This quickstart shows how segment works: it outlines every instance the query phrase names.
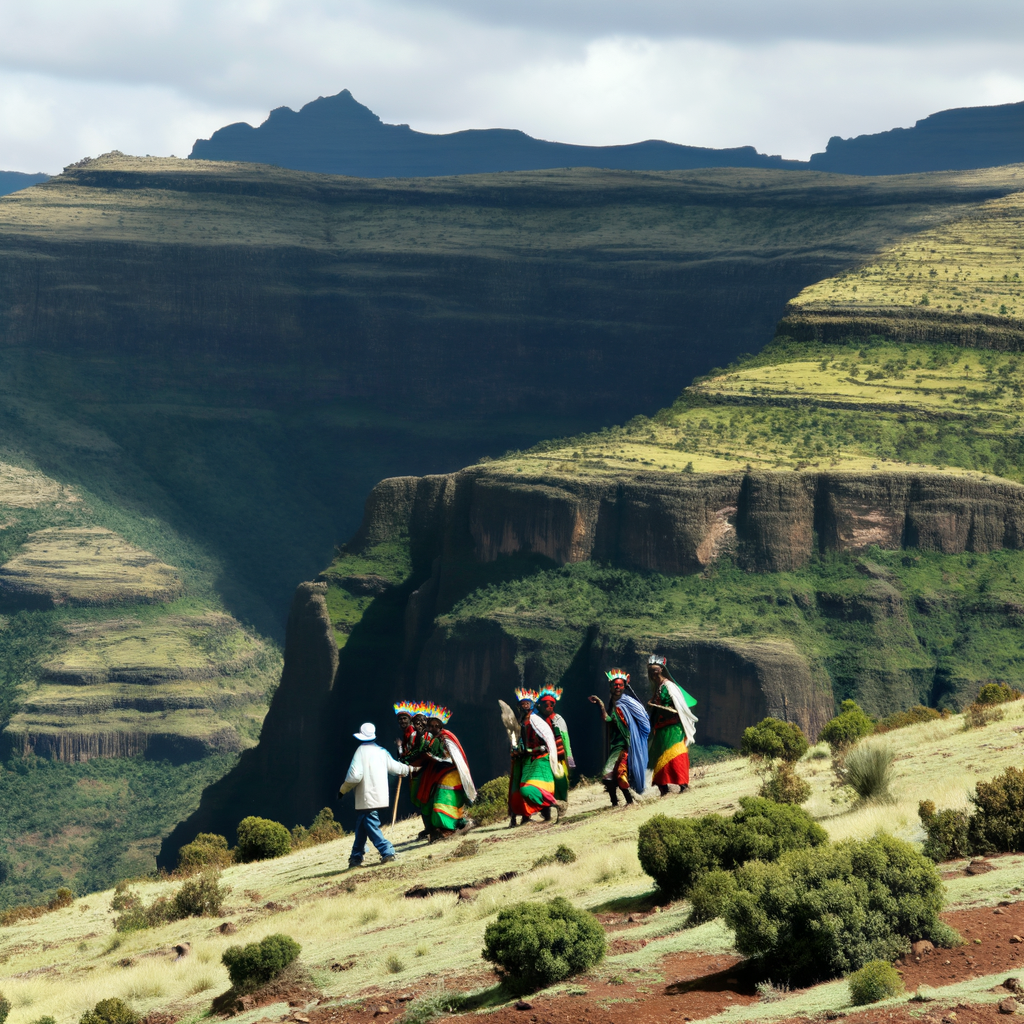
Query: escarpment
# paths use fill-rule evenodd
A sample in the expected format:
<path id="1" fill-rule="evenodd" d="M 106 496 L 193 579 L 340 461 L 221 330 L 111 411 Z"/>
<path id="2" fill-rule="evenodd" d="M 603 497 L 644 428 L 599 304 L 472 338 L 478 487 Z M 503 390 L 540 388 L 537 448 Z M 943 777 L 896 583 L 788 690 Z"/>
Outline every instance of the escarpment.
<path id="1" fill-rule="evenodd" d="M 460 586 L 452 577 L 466 562 L 487 563 L 515 555 L 538 556 L 556 564 L 594 560 L 630 569 L 672 573 L 697 573 L 732 549 L 741 566 L 755 571 L 778 572 L 803 567 L 815 552 L 910 547 L 947 553 L 986 552 L 1024 546 L 1024 486 L 1003 480 L 985 480 L 937 473 L 881 472 L 864 475 L 822 472 L 753 472 L 716 475 L 637 474 L 610 479 L 532 478 L 475 468 L 448 476 L 384 480 L 367 501 L 367 519 L 351 545 L 357 552 L 384 541 L 407 537 L 414 558 L 424 567 L 440 556 L 439 603 L 443 606 Z"/>

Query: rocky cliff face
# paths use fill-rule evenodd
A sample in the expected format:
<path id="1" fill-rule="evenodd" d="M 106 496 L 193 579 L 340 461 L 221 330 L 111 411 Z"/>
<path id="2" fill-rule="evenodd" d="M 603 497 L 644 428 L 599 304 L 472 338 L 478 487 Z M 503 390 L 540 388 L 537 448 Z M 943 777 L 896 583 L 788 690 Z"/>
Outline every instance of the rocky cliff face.
<path id="1" fill-rule="evenodd" d="M 878 709 L 893 709 L 929 699 L 936 669 L 921 653 L 902 594 L 870 559 L 862 562 L 859 587 L 779 596 L 795 611 L 821 624 L 864 628 L 891 653 L 889 659 L 873 657 L 871 642 L 860 660 L 828 669 L 788 638 L 726 637 L 688 627 L 672 633 L 652 626 L 574 621 L 536 605 L 472 616 L 448 613 L 490 567 L 509 566 L 509 579 L 520 569 L 595 561 L 629 570 L 680 576 L 705 574 L 723 558 L 753 575 L 798 572 L 818 553 L 909 548 L 952 555 L 1024 548 L 1024 486 L 940 473 L 741 472 L 721 475 L 640 473 L 612 478 L 520 475 L 477 466 L 457 474 L 384 480 L 369 495 L 362 527 L 347 547 L 362 558 L 379 545 L 409 544 L 414 571 L 402 586 L 386 586 L 352 632 L 339 660 L 319 584 L 300 586 L 289 625 L 285 679 L 271 708 L 257 752 L 244 755 L 238 770 L 206 794 L 200 813 L 181 826 L 165 847 L 169 861 L 178 842 L 205 828 L 229 832 L 247 808 L 301 821 L 330 800 L 351 751 L 347 735 L 366 717 L 387 730 L 387 703 L 402 696 L 444 700 L 481 781 L 507 771 L 507 744 L 494 708 L 519 685 L 564 685 L 563 712 L 572 725 L 578 762 L 584 772 L 596 771 L 603 753 L 601 731 L 586 695 L 603 692 L 602 671 L 618 664 L 633 672 L 636 691 L 647 697 L 642 665 L 649 653 L 666 654 L 680 683 L 699 700 L 698 743 L 738 745 L 744 729 L 769 714 L 798 724 L 813 738 L 834 712 L 837 698 L 860 684 Z"/>
<path id="2" fill-rule="evenodd" d="M 864 475 L 822 472 L 754 472 L 719 475 L 638 474 L 602 480 L 556 476 L 525 479 L 517 474 L 474 468 L 449 476 L 382 480 L 369 497 L 363 525 L 351 544 L 354 550 L 406 536 L 420 565 L 440 557 L 440 607 L 457 586 L 450 573 L 466 561 L 483 563 L 518 554 L 539 555 L 557 564 L 596 560 L 632 569 L 674 573 L 698 573 L 727 550 L 735 549 L 741 564 L 751 570 L 776 572 L 795 569 L 807 563 L 813 551 L 861 551 L 872 545 L 892 549 L 905 546 L 951 554 L 1017 548 L 1024 544 L 1024 487 L 1013 483 L 937 473 L 879 472 Z"/>

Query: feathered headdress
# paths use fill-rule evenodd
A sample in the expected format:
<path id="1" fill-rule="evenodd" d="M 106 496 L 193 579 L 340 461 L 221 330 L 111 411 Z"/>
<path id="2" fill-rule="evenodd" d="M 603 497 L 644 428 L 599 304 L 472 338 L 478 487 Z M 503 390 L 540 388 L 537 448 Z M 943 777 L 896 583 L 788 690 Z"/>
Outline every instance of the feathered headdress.
<path id="1" fill-rule="evenodd" d="M 656 654 L 651 654 L 648 659 L 648 666 L 658 665 L 664 668 L 667 667 L 667 658 Z"/>
<path id="2" fill-rule="evenodd" d="M 539 695 L 537 691 L 525 688 L 516 688 L 514 692 L 518 701 L 529 701 L 535 704 L 539 697 Z"/>
<path id="3" fill-rule="evenodd" d="M 606 672 L 607 679 L 610 683 L 617 679 L 621 679 L 628 684 L 630 680 L 630 675 L 622 669 L 615 668 Z"/>
<path id="4" fill-rule="evenodd" d="M 428 702 L 420 706 L 422 712 L 428 719 L 435 718 L 439 720 L 445 725 L 449 722 L 452 713 L 450 709 L 437 705 L 432 702 Z"/>
<path id="5" fill-rule="evenodd" d="M 563 688 L 554 688 L 550 686 L 545 686 L 539 691 L 537 701 L 548 698 L 556 702 L 560 700 L 563 692 Z"/>
<path id="6" fill-rule="evenodd" d="M 423 706 L 417 702 L 407 701 L 404 701 L 393 704 L 395 715 L 406 714 L 411 717 L 417 714 Z"/>

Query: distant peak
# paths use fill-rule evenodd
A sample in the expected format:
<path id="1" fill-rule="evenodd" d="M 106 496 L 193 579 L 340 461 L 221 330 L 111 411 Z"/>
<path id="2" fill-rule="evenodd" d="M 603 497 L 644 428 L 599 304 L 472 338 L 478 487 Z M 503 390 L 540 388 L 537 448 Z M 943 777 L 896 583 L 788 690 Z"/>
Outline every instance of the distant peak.
<path id="1" fill-rule="evenodd" d="M 348 126 L 375 127 L 382 124 L 380 117 L 367 107 L 356 100 L 348 89 L 343 89 L 337 94 L 325 97 L 321 96 L 314 100 L 303 105 L 298 112 L 287 106 L 283 106 L 272 110 L 265 124 L 276 119 L 301 116 L 304 121 L 331 123 L 340 127 Z"/>

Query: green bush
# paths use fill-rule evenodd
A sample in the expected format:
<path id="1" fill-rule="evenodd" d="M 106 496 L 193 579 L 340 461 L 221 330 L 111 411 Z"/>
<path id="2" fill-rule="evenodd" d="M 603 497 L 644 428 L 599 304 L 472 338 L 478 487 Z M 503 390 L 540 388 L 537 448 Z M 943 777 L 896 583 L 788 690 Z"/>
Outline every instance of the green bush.
<path id="1" fill-rule="evenodd" d="M 960 857 L 968 856 L 972 851 L 969 829 L 971 817 L 967 811 L 948 809 L 937 812 L 933 801 L 922 801 L 919 805 L 918 815 L 927 834 L 923 847 L 924 854 L 937 863 Z"/>
<path id="2" fill-rule="evenodd" d="M 110 998 L 99 1001 L 92 1011 L 87 1011 L 81 1016 L 79 1024 L 138 1024 L 141 1018 L 128 1004 L 119 998 Z"/>
<path id="3" fill-rule="evenodd" d="M 708 872 L 699 878 L 690 889 L 688 896 L 692 908 L 687 921 L 688 926 L 698 925 L 722 916 L 729 901 L 736 891 L 736 883 L 732 871 L 717 869 Z"/>
<path id="4" fill-rule="evenodd" d="M 215 916 L 221 913 L 223 901 L 230 890 L 219 885 L 219 874 L 214 871 L 206 871 L 202 875 L 185 881 L 172 900 L 175 920 L 190 917 Z"/>
<path id="5" fill-rule="evenodd" d="M 335 820 L 332 808 L 324 807 L 316 816 L 312 824 L 308 829 L 301 825 L 296 825 L 291 832 L 291 848 L 295 850 L 310 847 L 341 838 L 346 834 L 340 823 Z"/>
<path id="6" fill-rule="evenodd" d="M 990 683 L 981 687 L 974 703 L 985 705 L 996 705 L 1021 699 L 1024 693 L 1006 684 Z"/>
<path id="7" fill-rule="evenodd" d="M 737 889 L 725 905 L 723 917 L 736 934 L 736 946 L 744 956 L 758 958 L 765 973 L 802 983 L 848 974 L 875 959 L 891 961 L 906 951 L 913 940 L 924 939 L 948 946 L 955 934 L 939 920 L 944 888 L 935 865 L 906 842 L 881 833 L 866 841 L 852 841 L 787 852 L 772 864 L 755 860 L 734 872 Z"/>
<path id="8" fill-rule="evenodd" d="M 238 862 L 245 863 L 275 858 L 289 853 L 291 849 L 291 835 L 284 825 L 271 820 L 254 816 L 248 816 L 241 821 L 237 828 L 237 842 L 235 858 Z"/>
<path id="9" fill-rule="evenodd" d="M 56 1018 L 52 1016 L 48 1015 L 44 1015 L 32 1022 L 32 1024 L 57 1024 Z"/>
<path id="10" fill-rule="evenodd" d="M 485 928 L 483 958 L 495 965 L 506 987 L 513 991 L 530 991 L 550 985 L 591 968 L 603 958 L 605 951 L 605 934 L 594 915 L 575 907 L 566 899 L 559 897 L 546 903 L 523 902 L 499 911 L 498 918 Z"/>
<path id="11" fill-rule="evenodd" d="M 695 819 L 679 819 L 657 814 L 639 828 L 638 855 L 643 869 L 670 899 L 685 896 L 697 880 L 710 871 L 733 868 L 751 859 L 774 860 L 785 851 L 818 845 L 826 841 L 828 835 L 802 808 L 757 797 L 742 797 L 740 809 L 729 819 L 713 814 Z"/>
<path id="12" fill-rule="evenodd" d="M 301 946 L 291 938 L 283 934 L 272 934 L 260 941 L 241 946 L 231 946 L 222 954 L 222 961 L 227 969 L 233 989 L 240 994 L 251 992 L 274 980 L 296 959 L 301 951 Z"/>
<path id="13" fill-rule="evenodd" d="M 767 717 L 758 724 L 748 728 L 744 731 L 741 744 L 741 752 L 746 755 L 754 755 L 769 758 L 780 758 L 786 761 L 797 761 L 808 749 L 809 743 L 799 726 L 785 722 L 773 717 Z"/>
<path id="14" fill-rule="evenodd" d="M 969 830 L 972 852 L 979 853 L 1024 851 L 1024 770 L 1009 766 L 1002 774 L 989 782 L 979 782 L 976 787 L 976 795 L 971 798 L 977 809 L 971 816 Z"/>
<path id="15" fill-rule="evenodd" d="M 848 979 L 852 1004 L 860 1006 L 875 1003 L 883 999 L 894 997 L 905 992 L 902 977 L 892 964 L 881 960 L 873 960 L 852 974 Z"/>
<path id="16" fill-rule="evenodd" d="M 508 805 L 509 775 L 504 775 L 485 783 L 477 790 L 477 798 L 473 806 L 473 818 L 478 824 L 483 825 L 493 824 L 509 816 Z"/>
<path id="17" fill-rule="evenodd" d="M 797 775 L 791 762 L 783 761 L 765 778 L 759 792 L 759 796 L 780 804 L 801 804 L 808 800 L 811 794 L 811 785 Z"/>
<path id="18" fill-rule="evenodd" d="M 226 838 L 221 835 L 209 833 L 199 833 L 192 842 L 181 847 L 178 854 L 177 870 L 182 873 L 190 873 L 210 867 L 223 867 L 231 863 L 233 858 Z"/>
<path id="19" fill-rule="evenodd" d="M 4 1024 L 12 1008 L 10 1001 L 0 991 L 0 1024 Z"/>
<path id="20" fill-rule="evenodd" d="M 846 749 L 862 738 L 874 732 L 875 722 L 852 700 L 844 700 L 841 705 L 840 713 L 826 724 L 819 737 L 820 741 L 827 742 L 834 751 Z"/>
<path id="21" fill-rule="evenodd" d="M 858 745 L 845 756 L 840 776 L 846 784 L 850 785 L 862 800 L 889 800 L 895 750 L 886 743 L 876 741 L 871 743 Z"/>

